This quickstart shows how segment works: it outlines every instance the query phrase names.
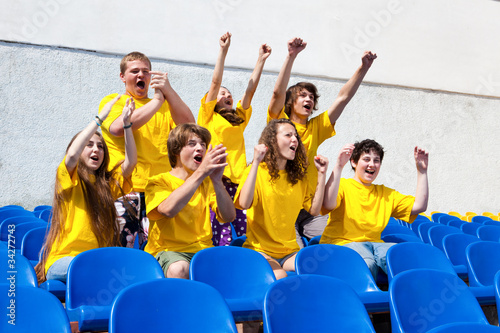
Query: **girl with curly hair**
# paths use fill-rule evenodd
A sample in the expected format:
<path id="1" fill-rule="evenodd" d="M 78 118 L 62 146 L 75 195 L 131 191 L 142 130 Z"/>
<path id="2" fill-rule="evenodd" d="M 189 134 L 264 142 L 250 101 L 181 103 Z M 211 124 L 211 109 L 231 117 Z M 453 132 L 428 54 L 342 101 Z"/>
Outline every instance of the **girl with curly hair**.
<path id="1" fill-rule="evenodd" d="M 67 148 L 65 157 L 57 169 L 53 207 L 53 214 L 48 235 L 45 241 L 42 259 L 35 268 L 40 283 L 48 279 L 66 281 L 68 266 L 74 257 L 84 251 L 100 247 L 119 246 L 119 228 L 116 222 L 116 212 L 114 201 L 132 189 L 132 184 L 130 178 L 137 162 L 137 153 L 130 120 L 135 107 L 134 101 L 130 98 L 123 110 L 123 123 L 126 151 L 125 160 L 108 172 L 109 156 L 107 146 L 100 133 L 96 131 L 109 114 L 111 108 L 120 97 L 119 95 L 105 105 L 100 114 L 85 127 L 81 132 L 74 136 Z"/>
<path id="2" fill-rule="evenodd" d="M 260 252 L 269 262 L 278 280 L 287 276 L 286 272 L 295 270 L 294 259 L 299 247 L 296 240 L 295 221 L 302 207 L 313 215 L 319 215 L 323 199 L 328 161 L 325 157 L 317 155 L 313 160 L 318 173 L 316 189 L 310 187 L 307 175 L 308 160 L 306 151 L 293 123 L 287 119 L 278 119 L 270 121 L 263 131 L 259 140 L 259 144 L 254 148 L 254 156 L 252 164 L 246 169 L 239 188 L 235 198 L 235 206 L 240 209 L 246 209 L 248 225 L 247 232 L 247 239 L 243 246 Z"/>

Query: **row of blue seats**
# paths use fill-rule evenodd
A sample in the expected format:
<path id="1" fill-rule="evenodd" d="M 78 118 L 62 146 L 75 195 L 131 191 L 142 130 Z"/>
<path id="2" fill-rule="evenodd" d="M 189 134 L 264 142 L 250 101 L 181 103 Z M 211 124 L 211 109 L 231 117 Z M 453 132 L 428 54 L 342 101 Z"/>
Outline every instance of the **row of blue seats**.
<path id="1" fill-rule="evenodd" d="M 444 271 L 442 264 L 433 267 L 429 260 L 438 250 L 432 246 L 420 243 L 404 243 L 394 246 L 388 253 L 388 266 L 390 279 L 389 292 L 377 291 L 372 281 L 372 288 L 360 293 L 363 271 L 371 278 L 370 273 L 360 256 L 349 248 L 332 245 L 318 245 L 302 249 L 297 257 L 297 275 L 276 281 L 268 263 L 257 252 L 237 247 L 219 247 L 200 251 L 193 259 L 191 269 L 191 282 L 163 278 L 162 269 L 153 257 L 142 251 L 123 248 L 105 248 L 88 251 L 78 256 L 70 266 L 66 302 L 67 318 L 78 319 L 81 330 L 106 330 L 115 332 L 141 331 L 159 330 L 167 326 L 175 331 L 189 332 L 195 329 L 210 333 L 210 325 L 227 328 L 231 333 L 234 321 L 264 319 L 266 332 L 283 332 L 324 331 L 326 327 L 335 327 L 340 332 L 374 332 L 368 316 L 367 301 L 374 300 L 376 292 L 384 294 L 387 309 L 391 314 L 391 321 L 395 332 L 424 332 L 442 325 L 459 325 L 471 329 L 470 325 L 480 325 L 475 332 L 491 330 L 471 289 L 450 269 Z M 54 321 L 55 314 L 40 315 L 36 320 L 23 317 L 19 311 L 18 317 L 24 323 L 32 323 L 47 317 Z M 479 242 L 496 245 L 496 249 L 489 248 L 487 252 L 500 254 L 500 244 L 489 242 Z M 39 304 L 31 316 L 38 316 L 35 312 L 45 310 L 50 306 Z M 15 287 L 22 297 L 22 284 L 19 278 Z M 24 302 L 16 295 L 19 308 L 33 302 Z M 1 298 L 3 305 L 9 306 L 6 291 Z M 500 284 L 500 275 L 493 276 L 494 286 Z M 217 291 L 203 291 L 209 285 Z M 188 314 L 191 319 L 177 320 Z M 16 260 L 16 265 L 20 265 L 20 255 Z M 430 311 L 422 314 L 423 307 Z M 227 315 L 226 305 L 232 316 Z M 420 259 L 420 263 L 408 264 Z M 210 318 L 217 319 L 215 324 Z M 225 319 L 218 316 L 224 314 Z"/>

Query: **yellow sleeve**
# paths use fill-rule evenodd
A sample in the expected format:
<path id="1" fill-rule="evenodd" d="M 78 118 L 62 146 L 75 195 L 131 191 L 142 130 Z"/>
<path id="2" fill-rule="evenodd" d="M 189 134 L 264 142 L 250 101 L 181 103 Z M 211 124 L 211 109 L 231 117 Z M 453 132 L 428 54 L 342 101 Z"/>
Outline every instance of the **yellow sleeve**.
<path id="1" fill-rule="evenodd" d="M 200 108 L 198 113 L 198 117 L 197 121 L 198 125 L 205 127 L 211 122 L 212 122 L 215 106 L 217 102 L 217 100 L 215 100 L 207 102 L 206 101 L 207 94 L 201 99 L 201 103 Z"/>
<path id="2" fill-rule="evenodd" d="M 73 173 L 73 176 L 70 176 L 69 172 L 65 164 L 66 155 L 63 160 L 59 165 L 57 171 L 57 176 L 59 183 L 61 186 L 60 191 L 64 191 L 72 188 L 78 185 L 79 180 L 78 173 L 78 164 Z"/>
<path id="3" fill-rule="evenodd" d="M 397 219 L 400 219 L 407 222 L 412 222 L 416 218 L 416 214 L 411 220 L 411 211 L 415 200 L 414 196 L 408 195 L 404 195 L 394 190 L 393 195 L 394 196 L 393 203 L 394 208 L 393 209 L 391 216 Z"/>
<path id="4" fill-rule="evenodd" d="M 281 118 L 288 119 L 289 119 L 285 112 L 284 111 L 285 107 L 283 107 L 278 116 L 276 119 L 281 119 Z M 268 123 L 273 119 L 275 119 L 270 114 L 269 108 L 268 106 L 267 119 L 267 123 Z"/>
<path id="5" fill-rule="evenodd" d="M 148 182 L 145 189 L 145 194 L 146 212 L 149 219 L 153 220 L 157 220 L 163 217 L 156 209 L 174 190 L 172 185 L 170 181 L 165 177 L 161 177 L 165 174 L 162 174 L 157 176 L 151 177 Z"/>

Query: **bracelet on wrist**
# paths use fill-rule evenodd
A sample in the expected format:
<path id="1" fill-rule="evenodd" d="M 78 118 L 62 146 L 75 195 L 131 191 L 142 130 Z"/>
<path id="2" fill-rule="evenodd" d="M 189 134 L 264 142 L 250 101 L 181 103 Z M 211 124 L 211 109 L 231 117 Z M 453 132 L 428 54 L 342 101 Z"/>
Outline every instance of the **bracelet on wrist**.
<path id="1" fill-rule="evenodd" d="M 97 121 L 99 120 L 95 119 L 94 120 L 98 127 L 99 126 L 100 128 L 101 124 Z"/>
<path id="2" fill-rule="evenodd" d="M 126 129 L 131 128 L 133 124 L 132 122 L 128 125 L 124 125 L 123 128 Z"/>

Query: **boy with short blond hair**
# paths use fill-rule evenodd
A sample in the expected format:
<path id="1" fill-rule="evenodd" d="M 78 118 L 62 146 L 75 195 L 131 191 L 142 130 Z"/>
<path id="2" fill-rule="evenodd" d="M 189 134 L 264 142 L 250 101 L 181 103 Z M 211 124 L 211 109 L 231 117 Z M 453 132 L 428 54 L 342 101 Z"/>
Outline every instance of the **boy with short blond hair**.
<path id="1" fill-rule="evenodd" d="M 126 93 L 116 102 L 107 118 L 102 124 L 102 130 L 103 136 L 109 148 L 110 160 L 110 167 L 113 167 L 124 158 L 124 130 L 121 119 L 121 111 L 127 98 L 131 97 L 135 100 L 136 109 L 131 120 L 131 125 L 137 146 L 138 162 L 132 177 L 134 188 L 132 193 L 118 200 L 116 204 L 122 227 L 122 246 L 133 247 L 134 239 L 139 234 L 139 244 L 144 243 L 147 239 L 148 223 L 145 212 L 144 192 L 146 184 L 148 178 L 170 169 L 167 150 L 167 141 L 169 133 L 176 125 L 189 122 L 195 122 L 193 115 L 187 106 L 172 88 L 166 73 L 151 70 L 151 62 L 147 56 L 139 52 L 132 52 L 123 57 L 120 64 L 120 77 L 125 86 Z M 110 100 L 118 94 L 112 94 L 103 98 L 100 104 L 100 110 Z M 148 90 L 150 86 L 155 90 L 153 98 L 148 98 Z"/>

